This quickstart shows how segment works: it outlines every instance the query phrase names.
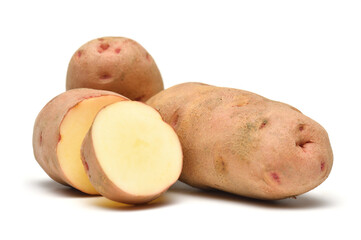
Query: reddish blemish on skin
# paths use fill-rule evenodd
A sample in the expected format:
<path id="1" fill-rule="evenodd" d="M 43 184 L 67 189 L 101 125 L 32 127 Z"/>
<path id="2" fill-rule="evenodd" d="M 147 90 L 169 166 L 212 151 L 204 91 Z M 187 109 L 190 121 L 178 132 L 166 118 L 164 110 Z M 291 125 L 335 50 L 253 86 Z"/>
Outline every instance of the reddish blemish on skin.
<path id="1" fill-rule="evenodd" d="M 100 48 L 104 49 L 102 50 L 107 50 L 109 48 L 109 44 L 105 43 L 104 43 L 100 45 Z"/>
<path id="2" fill-rule="evenodd" d="M 245 105 L 246 104 L 238 104 L 236 105 L 231 106 L 233 107 L 241 107 Z"/>
<path id="3" fill-rule="evenodd" d="M 179 116 L 176 112 L 172 117 L 170 123 L 170 124 L 173 128 L 177 125 L 179 118 Z"/>
<path id="4" fill-rule="evenodd" d="M 39 142 L 41 146 L 42 144 L 42 140 L 43 136 L 42 138 L 42 132 L 40 132 Z"/>
<path id="5" fill-rule="evenodd" d="M 171 127 L 175 128 L 177 125 L 179 121 L 179 115 L 178 111 L 179 113 L 179 107 L 172 115 L 170 119 L 169 123 L 171 126 Z"/>
<path id="6" fill-rule="evenodd" d="M 101 81 L 102 80 L 105 80 L 111 78 L 111 75 L 109 74 L 104 74 L 100 76 Z"/>
<path id="7" fill-rule="evenodd" d="M 299 126 L 299 131 L 303 131 L 304 129 L 304 125 L 303 124 Z"/>
<path id="8" fill-rule="evenodd" d="M 60 142 L 62 137 L 61 138 L 61 134 L 59 134 L 58 138 L 58 142 Z"/>
<path id="9" fill-rule="evenodd" d="M 144 94 L 138 97 L 134 98 L 135 101 L 139 101 L 146 96 Z"/>
<path id="10" fill-rule="evenodd" d="M 280 178 L 278 174 L 273 172 L 274 173 L 271 173 L 272 178 L 278 183 L 280 183 Z"/>
<path id="11" fill-rule="evenodd" d="M 321 162 L 321 170 L 322 172 L 325 168 L 325 162 Z"/>
<path id="12" fill-rule="evenodd" d="M 147 51 L 146 56 L 146 58 L 149 62 L 151 60 L 150 55 Z"/>
<path id="13" fill-rule="evenodd" d="M 103 43 L 99 45 L 99 47 L 98 52 L 101 53 L 108 49 L 110 45 L 107 43 Z"/>
<path id="14" fill-rule="evenodd" d="M 82 99 L 85 99 L 83 100 L 88 99 L 95 97 L 99 97 L 103 95 L 90 95 L 88 96 L 83 96 Z"/>
<path id="15" fill-rule="evenodd" d="M 88 162 L 83 161 L 85 169 L 88 173 L 89 170 L 89 167 L 87 163 Z"/>
<path id="16" fill-rule="evenodd" d="M 80 58 L 82 55 L 82 50 L 79 50 L 77 53 L 77 57 Z"/>
<path id="17" fill-rule="evenodd" d="M 264 120 L 261 124 L 259 128 L 260 129 L 264 128 L 266 125 L 268 121 L 266 120 Z"/>
<path id="18" fill-rule="evenodd" d="M 119 54 L 121 50 L 121 48 L 117 48 L 113 51 L 118 54 Z"/>

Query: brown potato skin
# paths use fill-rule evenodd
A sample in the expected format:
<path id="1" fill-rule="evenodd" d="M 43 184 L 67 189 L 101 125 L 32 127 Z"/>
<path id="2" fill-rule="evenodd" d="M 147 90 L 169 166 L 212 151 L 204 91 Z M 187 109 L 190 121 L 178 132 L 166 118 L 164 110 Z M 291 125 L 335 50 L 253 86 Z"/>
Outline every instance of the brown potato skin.
<path id="1" fill-rule="evenodd" d="M 82 46 L 75 52 L 70 61 L 68 68 L 66 80 L 66 89 L 83 88 L 89 88 L 107 90 L 116 92 L 132 100 L 144 102 L 152 96 L 164 89 L 162 78 L 158 68 L 155 62 L 149 53 L 138 43 L 132 39 L 121 37 L 104 37 L 89 41 Z"/>
<path id="2" fill-rule="evenodd" d="M 60 126 L 68 111 L 82 101 L 89 98 L 103 96 L 119 96 L 121 99 L 128 100 L 127 98 L 113 92 L 93 89 L 80 88 L 67 91 L 57 96 L 47 103 L 38 115 L 35 121 L 33 133 L 33 149 L 35 158 L 44 171 L 54 180 L 65 185 L 71 186 L 71 182 L 67 178 L 61 168 L 57 156 L 57 145 L 61 138 L 60 133 Z"/>
<path id="3" fill-rule="evenodd" d="M 267 99 L 254 93 L 236 89 L 216 87 L 199 83 L 184 83 L 160 92 L 146 102 L 159 111 L 165 121 L 173 127 L 178 135 L 182 145 L 184 157 L 183 169 L 180 180 L 192 186 L 203 188 L 212 188 L 252 198 L 273 200 L 291 197 L 307 192 L 322 183 L 328 176 L 331 170 L 333 162 L 333 154 L 327 132 L 317 123 L 289 105 Z"/>
<path id="4" fill-rule="evenodd" d="M 161 192 L 155 195 L 136 195 L 130 194 L 124 191 L 115 185 L 108 177 L 103 170 L 97 158 L 93 143 L 92 136 L 92 127 L 88 132 L 83 142 L 82 147 L 82 160 L 88 176 L 93 187 L 103 196 L 111 200 L 124 203 L 137 205 L 138 204 L 144 204 L 149 202 L 155 199 L 168 189 L 168 188 Z"/>

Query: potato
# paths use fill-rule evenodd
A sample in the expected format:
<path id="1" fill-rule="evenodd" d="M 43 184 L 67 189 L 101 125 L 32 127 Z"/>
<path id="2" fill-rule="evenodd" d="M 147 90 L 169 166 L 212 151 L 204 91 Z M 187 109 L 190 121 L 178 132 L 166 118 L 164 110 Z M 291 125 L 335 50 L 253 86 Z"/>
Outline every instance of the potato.
<path id="1" fill-rule="evenodd" d="M 84 140 L 82 148 L 82 158 L 88 174 L 90 181 L 96 190 L 104 196 L 115 201 L 131 204 L 142 204 L 150 201 L 158 197 L 170 187 L 179 177 L 182 167 L 182 152 L 179 140 L 173 129 L 166 123 L 162 119 L 159 113 L 152 108 L 142 103 L 133 101 L 124 101 L 111 104 L 101 109 L 95 118 L 92 126 Z"/>
<path id="2" fill-rule="evenodd" d="M 83 88 L 89 88 L 113 91 L 118 93 L 132 100 L 141 101 L 145 101 L 163 89 L 163 83 L 161 75 L 156 64 L 150 54 L 139 44 L 133 40 L 122 37 L 103 37 L 88 42 L 82 46 L 75 52 L 70 61 L 68 68 L 66 82 L 66 89 Z"/>
<path id="3" fill-rule="evenodd" d="M 82 164 L 80 151 L 83 140 L 92 123 L 95 116 L 102 107 L 115 102 L 129 100 L 118 94 L 108 91 L 88 89 L 74 89 L 63 93 L 51 100 L 40 112 L 35 122 L 33 136 L 33 147 L 35 158 L 40 165 L 51 178 L 60 183 L 71 186 L 85 193 L 92 194 L 98 194 L 90 182 Z"/>
<path id="4" fill-rule="evenodd" d="M 264 199 L 281 199 L 298 195 L 307 192 L 322 183 L 328 176 L 331 170 L 333 162 L 333 155 L 328 136 L 323 127 L 296 109 L 286 104 L 270 100 L 250 92 L 235 89 L 218 87 L 197 83 L 185 83 L 170 88 L 159 93 L 148 100 L 147 104 L 157 109 L 165 120 L 173 127 L 178 135 L 182 145 L 184 157 L 184 164 L 180 180 L 192 186 L 208 189 L 217 189 L 251 198 Z"/>

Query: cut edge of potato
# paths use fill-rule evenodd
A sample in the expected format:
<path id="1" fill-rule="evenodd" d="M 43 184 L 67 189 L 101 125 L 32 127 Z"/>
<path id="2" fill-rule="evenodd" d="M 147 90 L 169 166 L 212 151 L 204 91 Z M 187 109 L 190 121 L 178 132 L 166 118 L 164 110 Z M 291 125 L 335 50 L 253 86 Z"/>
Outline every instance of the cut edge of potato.
<path id="1" fill-rule="evenodd" d="M 82 164 L 81 157 L 81 145 L 85 136 L 89 129 L 98 111 L 107 105 L 115 102 L 124 100 L 122 96 L 105 95 L 87 98 L 80 102 L 70 109 L 64 117 L 60 126 L 60 130 L 59 141 L 57 147 L 57 156 L 62 170 L 70 185 L 83 192 L 90 194 L 99 194 L 91 184 Z"/>
<path id="2" fill-rule="evenodd" d="M 125 101 L 109 105 L 101 110 L 97 115 L 91 129 L 91 135 L 96 161 L 104 175 L 114 184 L 119 192 L 119 198 L 114 199 L 114 192 L 111 193 L 113 200 L 121 201 L 124 194 L 128 195 L 128 203 L 130 195 L 138 198 L 137 203 L 141 202 L 142 196 L 144 196 L 144 201 L 149 201 L 151 195 L 156 197 L 169 188 L 179 178 L 182 168 L 182 162 L 183 158 L 181 146 L 178 137 L 174 131 L 167 123 L 163 121 L 159 113 L 151 107 L 139 102 L 131 101 Z M 107 197 L 106 190 L 103 195 Z"/>

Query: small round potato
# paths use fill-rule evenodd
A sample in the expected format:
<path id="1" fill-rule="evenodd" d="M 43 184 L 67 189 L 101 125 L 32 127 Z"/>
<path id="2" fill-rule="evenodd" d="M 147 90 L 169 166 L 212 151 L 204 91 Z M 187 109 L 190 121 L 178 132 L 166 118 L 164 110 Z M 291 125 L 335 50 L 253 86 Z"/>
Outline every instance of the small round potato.
<path id="1" fill-rule="evenodd" d="M 132 100 L 144 102 L 152 96 L 164 89 L 162 78 L 157 66 L 151 55 L 136 41 L 122 37 L 104 37 L 89 41 L 78 49 L 74 54 L 71 59 L 68 67 L 66 83 L 66 89 L 83 88 L 89 88 L 113 91 L 127 97 Z"/>

